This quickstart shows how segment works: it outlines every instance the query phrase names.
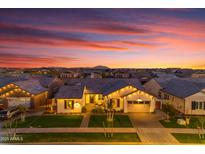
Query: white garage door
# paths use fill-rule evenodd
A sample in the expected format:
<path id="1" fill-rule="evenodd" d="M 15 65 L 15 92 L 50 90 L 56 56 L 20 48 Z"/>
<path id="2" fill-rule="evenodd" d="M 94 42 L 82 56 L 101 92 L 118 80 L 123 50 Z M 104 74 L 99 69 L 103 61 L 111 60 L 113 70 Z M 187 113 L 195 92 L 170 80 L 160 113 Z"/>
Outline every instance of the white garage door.
<path id="1" fill-rule="evenodd" d="M 140 102 L 136 101 L 128 101 L 128 112 L 150 112 L 150 101 L 144 101 Z"/>

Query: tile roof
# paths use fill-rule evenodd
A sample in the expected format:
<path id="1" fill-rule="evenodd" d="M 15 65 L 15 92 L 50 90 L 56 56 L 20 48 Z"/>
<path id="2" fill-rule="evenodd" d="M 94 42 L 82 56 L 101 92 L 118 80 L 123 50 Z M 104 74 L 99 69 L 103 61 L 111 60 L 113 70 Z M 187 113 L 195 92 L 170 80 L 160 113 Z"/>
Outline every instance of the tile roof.
<path id="1" fill-rule="evenodd" d="M 84 87 L 82 86 L 63 86 L 61 87 L 60 87 L 59 91 L 56 93 L 55 98 L 59 98 L 57 99 L 63 98 L 61 99 L 65 98 L 68 98 L 81 99 L 83 94 Z"/>
<path id="2" fill-rule="evenodd" d="M 101 91 L 103 95 L 107 95 L 117 90 L 125 87 L 128 86 L 128 83 L 124 82 L 126 81 L 119 80 L 115 80 L 117 81 L 114 81 L 102 87 L 102 91 Z"/>
<path id="3" fill-rule="evenodd" d="M 13 82 L 26 80 L 24 78 L 12 77 L 0 77 L 0 87 L 2 87 Z"/>
<path id="4" fill-rule="evenodd" d="M 168 93 L 181 98 L 185 98 L 194 94 L 200 91 L 205 88 L 205 82 L 197 82 L 184 79 L 174 78 L 176 79 L 172 79 L 167 82 L 166 87 L 164 87 L 163 91 L 167 92 Z"/>
<path id="5" fill-rule="evenodd" d="M 122 88 L 129 85 L 133 86 L 138 89 L 143 90 L 144 90 L 143 86 L 141 84 L 138 79 L 122 79 L 108 78 L 104 78 L 102 79 L 65 79 L 64 82 L 71 86 L 86 86 L 86 87 L 90 92 L 91 93 L 99 93 L 105 95 L 106 95 L 112 92 Z"/>
<path id="6" fill-rule="evenodd" d="M 12 83 L 18 86 L 26 91 L 28 91 L 30 93 L 35 95 L 36 94 L 43 93 L 41 92 L 47 91 L 47 88 L 43 87 L 40 83 L 39 80 L 30 79 L 30 80 L 21 81 L 13 82 Z"/>
<path id="7" fill-rule="evenodd" d="M 177 79 L 177 77 L 169 76 L 166 76 L 162 77 L 156 77 L 152 79 L 154 80 L 163 88 L 165 88 L 170 80 L 175 79 Z"/>

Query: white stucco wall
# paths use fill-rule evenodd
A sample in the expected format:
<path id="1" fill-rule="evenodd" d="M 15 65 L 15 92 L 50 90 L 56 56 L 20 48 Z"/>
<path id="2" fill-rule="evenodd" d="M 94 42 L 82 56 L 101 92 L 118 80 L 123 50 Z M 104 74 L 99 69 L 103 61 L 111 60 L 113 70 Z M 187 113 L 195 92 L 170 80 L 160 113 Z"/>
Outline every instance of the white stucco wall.
<path id="1" fill-rule="evenodd" d="M 199 115 L 205 115 L 205 111 L 204 109 L 200 109 L 192 110 L 192 101 L 203 102 L 205 102 L 205 93 L 203 92 L 199 92 L 195 94 L 186 98 L 185 99 L 185 112 L 186 114 Z"/>
<path id="2" fill-rule="evenodd" d="M 81 113 L 82 105 L 83 107 L 82 99 L 57 99 L 57 113 Z M 65 109 L 64 104 L 64 100 L 74 100 L 74 105 L 74 109 Z M 75 103 L 79 103 L 79 104 L 78 108 L 75 104 Z"/>

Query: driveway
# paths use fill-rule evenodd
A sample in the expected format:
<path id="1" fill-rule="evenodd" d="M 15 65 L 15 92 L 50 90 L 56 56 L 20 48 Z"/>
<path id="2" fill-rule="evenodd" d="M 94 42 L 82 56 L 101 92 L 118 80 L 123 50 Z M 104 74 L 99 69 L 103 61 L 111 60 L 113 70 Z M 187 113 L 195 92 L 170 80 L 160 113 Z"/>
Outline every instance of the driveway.
<path id="1" fill-rule="evenodd" d="M 156 113 L 128 113 L 128 114 L 133 125 L 136 129 L 140 138 L 144 144 L 178 144 L 178 142 L 171 134 L 167 129 L 163 127 L 159 121 L 166 118 L 166 116 L 163 112 L 159 111 L 154 112 Z"/>
<path id="2" fill-rule="evenodd" d="M 128 113 L 129 116 L 132 123 L 134 127 L 139 128 L 162 128 L 164 127 L 160 124 L 159 120 L 164 119 L 166 117 L 164 113 L 160 111 L 156 111 L 156 113 Z"/>
<path id="3" fill-rule="evenodd" d="M 144 144 L 158 144 L 156 145 L 163 144 L 179 144 L 179 142 L 174 138 L 176 137 L 173 137 L 169 131 L 165 128 L 159 129 L 161 128 L 138 128 L 137 131 L 139 136 L 141 140 Z"/>

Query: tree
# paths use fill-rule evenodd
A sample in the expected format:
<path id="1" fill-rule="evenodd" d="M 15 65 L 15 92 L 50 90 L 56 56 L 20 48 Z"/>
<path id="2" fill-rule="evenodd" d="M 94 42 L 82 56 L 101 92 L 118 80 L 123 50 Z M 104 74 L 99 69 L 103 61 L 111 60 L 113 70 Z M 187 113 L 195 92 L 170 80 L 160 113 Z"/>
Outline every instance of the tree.
<path id="1" fill-rule="evenodd" d="M 199 134 L 199 136 L 201 139 L 204 139 L 203 129 L 204 130 L 205 117 L 202 116 L 197 116 L 197 119 L 199 123 L 199 125 L 202 125 L 200 127 L 202 131 L 202 133 L 201 134 Z M 200 133 L 200 132 L 199 133 Z"/>
<path id="2" fill-rule="evenodd" d="M 25 121 L 26 113 L 26 112 L 28 109 L 26 106 L 22 105 L 20 107 L 19 105 L 19 109 L 21 113 L 20 117 L 21 115 L 21 121 L 24 122 Z"/>
<path id="3" fill-rule="evenodd" d="M 4 122 L 4 128 L 6 129 L 7 137 L 9 137 L 9 142 L 11 138 L 16 137 L 16 130 L 18 122 L 18 121 L 15 117 L 11 117 L 11 118 L 5 121 Z M 13 130 L 13 128 L 14 124 L 15 126 Z"/>

